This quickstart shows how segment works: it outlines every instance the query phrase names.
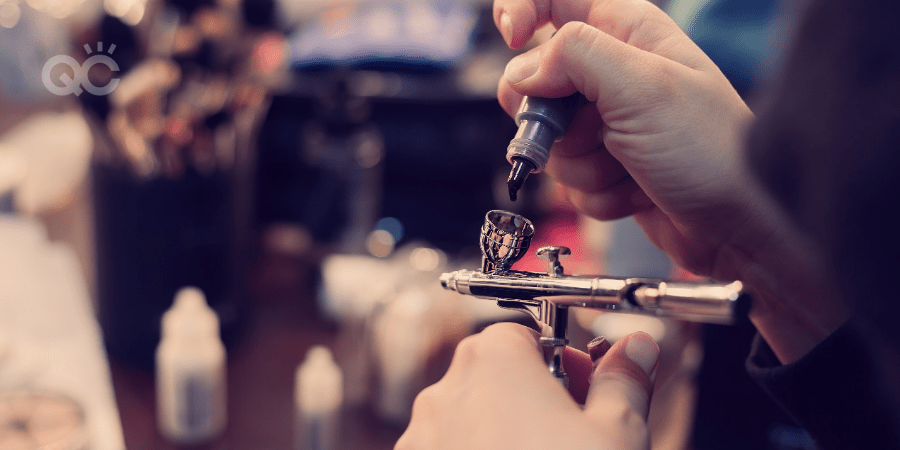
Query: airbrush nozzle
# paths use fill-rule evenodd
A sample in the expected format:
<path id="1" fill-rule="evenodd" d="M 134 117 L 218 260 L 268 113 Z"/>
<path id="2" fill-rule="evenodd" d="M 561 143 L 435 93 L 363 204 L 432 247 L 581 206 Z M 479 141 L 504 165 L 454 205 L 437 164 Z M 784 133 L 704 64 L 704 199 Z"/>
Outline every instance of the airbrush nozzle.
<path id="1" fill-rule="evenodd" d="M 535 166 L 527 161 L 519 158 L 515 158 L 507 183 L 511 202 L 517 200 L 517 193 L 522 187 L 529 174 L 535 170 Z"/>

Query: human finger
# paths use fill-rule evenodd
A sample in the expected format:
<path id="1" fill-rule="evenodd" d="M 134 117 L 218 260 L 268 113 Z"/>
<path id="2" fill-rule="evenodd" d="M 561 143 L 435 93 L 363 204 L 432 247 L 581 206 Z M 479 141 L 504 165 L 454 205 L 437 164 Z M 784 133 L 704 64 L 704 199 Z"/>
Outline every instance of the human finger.
<path id="1" fill-rule="evenodd" d="M 538 372 L 543 364 L 542 348 L 538 343 L 539 335 L 536 331 L 518 324 L 502 322 L 488 326 L 480 332 L 465 338 L 456 346 L 449 368 L 440 382 L 455 383 L 466 383 L 466 378 L 472 376 L 472 370 L 483 371 L 486 377 L 503 379 L 504 373 L 512 370 L 526 370 Z"/>
<path id="2" fill-rule="evenodd" d="M 528 392 L 533 387 L 542 385 L 551 389 L 536 389 L 531 399 L 538 404 L 565 399 L 565 394 L 548 373 L 538 341 L 539 335 L 534 331 L 518 324 L 500 323 L 489 326 L 479 333 L 467 337 L 458 344 L 450 366 L 442 379 L 419 393 L 414 401 L 409 425 L 395 446 L 397 450 L 444 448 L 469 448 L 462 443 L 470 441 L 470 436 L 457 436 L 447 430 L 470 429 L 473 422 L 493 420 L 497 423 L 514 423 L 516 418 L 523 412 L 523 408 L 511 408 L 505 417 L 484 411 L 485 405 L 492 410 L 495 406 L 518 399 L 522 392 Z"/>
<path id="3" fill-rule="evenodd" d="M 548 174 L 558 183 L 569 188 L 580 191 L 590 193 L 600 192 L 622 182 L 629 175 L 624 167 L 603 147 L 598 147 L 583 154 L 576 156 L 569 156 L 552 153 L 545 169 Z"/>
<path id="4" fill-rule="evenodd" d="M 588 153 L 574 157 L 570 157 L 552 154 L 545 169 L 548 175 L 561 185 L 571 189 L 587 193 L 600 193 L 627 181 L 628 173 L 622 165 L 604 148 L 600 147 Z"/>
<path id="5" fill-rule="evenodd" d="M 520 48 L 527 43 L 537 29 L 552 21 L 557 28 L 567 21 L 586 21 L 593 0 L 573 0 L 564 2 L 548 0 L 495 0 L 493 6 L 493 16 L 495 24 L 509 47 L 516 49 Z"/>
<path id="6" fill-rule="evenodd" d="M 524 95 L 521 94 L 512 89 L 509 83 L 502 77 L 501 77 L 498 84 L 498 101 L 500 105 L 509 116 L 514 118 L 521 104 Z"/>
<path id="7" fill-rule="evenodd" d="M 563 366 L 568 378 L 568 389 L 571 396 L 574 401 L 579 404 L 584 404 L 589 389 L 592 370 L 592 362 L 590 357 L 585 353 L 577 349 L 566 347 L 563 356 Z"/>
<path id="8" fill-rule="evenodd" d="M 620 421 L 620 425 L 633 426 L 636 430 L 644 428 L 647 419 L 659 355 L 659 348 L 655 341 L 646 333 L 636 332 L 622 339 L 610 348 L 603 357 L 592 375 L 590 388 L 586 400 L 584 412 L 592 419 L 609 426 L 609 421 Z"/>
<path id="9" fill-rule="evenodd" d="M 548 23 L 559 29 L 569 22 L 585 22 L 620 40 L 641 49 L 657 53 L 674 60 L 690 65 L 695 63 L 706 64 L 699 49 L 667 14 L 651 2 L 642 0 L 495 0 L 493 7 L 494 21 L 507 43 L 513 48 L 520 48 L 530 39 L 535 30 Z"/>
<path id="10" fill-rule="evenodd" d="M 440 383 L 456 383 L 461 381 L 475 365 L 488 362 L 491 366 L 488 370 L 501 377 L 509 376 L 509 373 L 499 373 L 514 369 L 502 367 L 502 360 L 508 357 L 516 360 L 517 379 L 526 375 L 521 371 L 526 369 L 531 373 L 532 368 L 542 379 L 551 380 L 544 357 L 544 348 L 539 343 L 540 334 L 532 329 L 514 323 L 498 323 L 488 327 L 480 333 L 467 338 L 457 346 L 451 366 Z M 569 378 L 568 390 L 573 400 L 580 404 L 584 403 L 588 390 L 592 368 L 592 361 L 586 353 L 570 347 L 566 347 L 563 354 L 563 366 Z"/>
<path id="11" fill-rule="evenodd" d="M 626 217 L 653 207 L 654 203 L 637 183 L 629 175 L 611 186 L 597 192 L 585 192 L 561 185 L 568 200 L 579 211 L 598 220 L 614 220 Z"/>
<path id="12" fill-rule="evenodd" d="M 438 421 L 438 410 L 442 402 L 439 391 L 443 385 L 441 381 L 420 391 L 413 404 L 409 426 L 395 443 L 394 450 L 409 450 L 433 448 L 438 448 L 434 440 L 437 435 L 432 429 Z"/>
<path id="13" fill-rule="evenodd" d="M 690 68 L 658 54 L 628 44 L 594 27 L 582 22 L 568 22 L 548 42 L 515 57 L 508 64 L 504 73 L 505 79 L 518 93 L 546 97 L 561 97 L 578 91 L 585 95 L 589 101 L 597 102 L 601 112 L 616 108 L 624 108 L 635 103 L 643 108 L 651 100 L 665 100 L 657 96 L 666 93 L 667 82 L 677 70 L 686 71 Z M 682 73 L 677 79 L 685 78 Z"/>

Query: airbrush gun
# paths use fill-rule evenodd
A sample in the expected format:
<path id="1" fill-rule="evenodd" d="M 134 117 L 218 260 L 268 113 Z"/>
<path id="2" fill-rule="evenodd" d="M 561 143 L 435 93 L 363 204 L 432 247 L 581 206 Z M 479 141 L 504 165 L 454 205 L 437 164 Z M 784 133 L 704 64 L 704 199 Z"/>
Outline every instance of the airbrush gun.
<path id="1" fill-rule="evenodd" d="M 515 118 L 519 130 L 508 146 L 506 157 L 512 168 L 507 182 L 511 201 L 515 201 L 519 191 L 530 173 L 537 173 L 543 170 L 549 158 L 550 149 L 554 142 L 561 140 L 578 110 L 589 101 L 581 94 L 577 93 L 561 98 L 524 97 Z"/>
<path id="2" fill-rule="evenodd" d="M 480 298 L 494 300 L 502 307 L 527 312 L 537 321 L 542 336 L 539 341 L 545 348 L 545 354 L 550 372 L 565 386 L 568 382 L 562 363 L 562 355 L 567 342 L 568 307 L 579 307 L 666 317 L 681 320 L 729 325 L 744 316 L 749 308 L 749 299 L 739 281 L 725 284 L 702 282 L 676 282 L 657 279 L 566 275 L 559 259 L 571 253 L 569 248 L 550 246 L 537 249 L 537 256 L 548 261 L 547 273 L 511 270 L 512 265 L 527 253 L 535 229 L 530 221 L 519 215 L 505 211 L 495 210 L 487 213 L 481 232 L 482 270 L 463 270 L 442 274 L 440 281 L 444 288 Z"/>

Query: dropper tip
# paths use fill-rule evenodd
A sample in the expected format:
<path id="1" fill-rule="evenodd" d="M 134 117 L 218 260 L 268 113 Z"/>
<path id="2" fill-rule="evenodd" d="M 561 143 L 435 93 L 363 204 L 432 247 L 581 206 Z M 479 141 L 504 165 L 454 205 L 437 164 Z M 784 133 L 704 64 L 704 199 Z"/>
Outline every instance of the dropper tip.
<path id="1" fill-rule="evenodd" d="M 510 198 L 511 201 L 517 201 L 517 193 L 522 187 L 526 179 L 535 167 L 531 162 L 515 157 L 508 180 L 508 186 Z"/>

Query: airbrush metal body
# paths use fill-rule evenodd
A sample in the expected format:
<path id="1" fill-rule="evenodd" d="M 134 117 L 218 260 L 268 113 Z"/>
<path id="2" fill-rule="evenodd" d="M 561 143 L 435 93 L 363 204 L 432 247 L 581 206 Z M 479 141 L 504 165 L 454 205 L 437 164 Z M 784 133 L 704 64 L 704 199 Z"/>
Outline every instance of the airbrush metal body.
<path id="1" fill-rule="evenodd" d="M 656 279 L 566 275 L 559 259 L 571 253 L 568 248 L 551 246 L 537 249 L 537 257 L 549 260 L 547 273 L 511 270 L 511 266 L 527 252 L 534 233 L 533 225 L 524 217 L 505 211 L 489 211 L 481 231 L 482 265 L 481 271 L 463 270 L 443 274 L 440 279 L 444 288 L 480 298 L 494 300 L 502 307 L 524 311 L 536 319 L 541 329 L 541 344 L 545 346 L 549 371 L 563 384 L 568 384 L 562 365 L 562 353 L 567 342 L 568 307 L 580 307 L 667 317 L 680 320 L 721 324 L 730 324 L 745 314 L 750 304 L 741 283 L 675 282 Z"/>

